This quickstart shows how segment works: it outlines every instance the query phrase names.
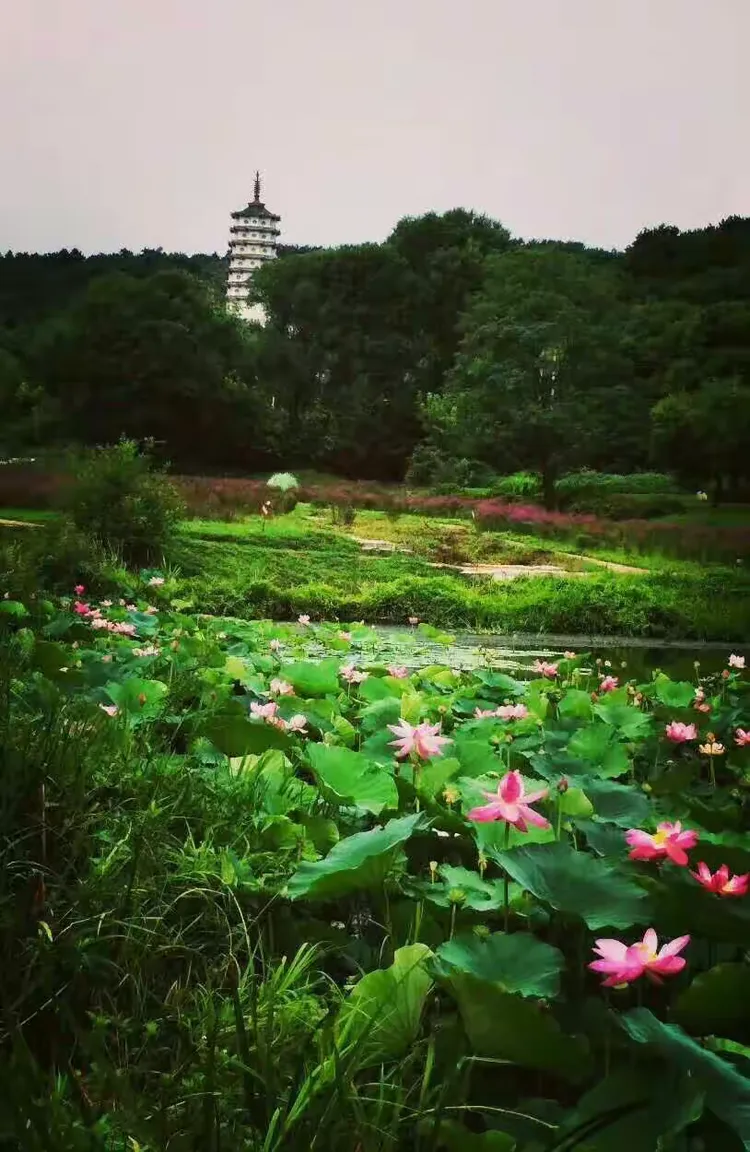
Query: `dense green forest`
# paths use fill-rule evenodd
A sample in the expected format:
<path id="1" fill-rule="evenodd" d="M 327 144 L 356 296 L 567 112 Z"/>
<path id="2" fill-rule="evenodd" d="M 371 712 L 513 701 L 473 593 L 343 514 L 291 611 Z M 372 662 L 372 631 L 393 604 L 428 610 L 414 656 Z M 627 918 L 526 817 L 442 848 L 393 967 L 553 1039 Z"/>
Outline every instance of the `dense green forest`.
<path id="1" fill-rule="evenodd" d="M 750 477 L 750 219 L 734 217 L 692 233 L 665 226 L 642 232 L 623 253 L 588 249 L 579 243 L 519 242 L 498 221 L 461 209 L 401 220 L 385 242 L 329 249 L 282 249 L 281 258 L 258 273 L 255 287 L 270 320 L 263 330 L 227 315 L 222 298 L 227 263 L 221 256 L 168 254 L 158 250 L 86 257 L 74 250 L 45 255 L 0 255 L 0 448 L 7 456 L 44 446 L 150 437 L 180 469 L 248 472 L 277 466 L 325 468 L 349 476 L 429 482 L 481 482 L 484 475 L 526 468 L 542 474 L 550 501 L 561 472 L 584 466 L 628 472 L 659 465 L 693 485 L 728 485 L 737 492 Z"/>

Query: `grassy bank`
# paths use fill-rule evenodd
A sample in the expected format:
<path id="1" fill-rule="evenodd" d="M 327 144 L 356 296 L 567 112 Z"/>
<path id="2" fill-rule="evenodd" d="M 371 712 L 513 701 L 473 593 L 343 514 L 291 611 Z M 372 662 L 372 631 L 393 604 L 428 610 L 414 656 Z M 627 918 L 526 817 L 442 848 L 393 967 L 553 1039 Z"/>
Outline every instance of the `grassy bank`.
<path id="1" fill-rule="evenodd" d="M 233 522 L 187 520 L 164 562 L 171 575 L 168 584 L 174 602 L 194 611 L 247 618 L 295 619 L 302 612 L 318 619 L 400 624 L 415 615 L 440 627 L 474 631 L 605 634 L 672 639 L 746 641 L 750 633 L 750 577 L 741 566 L 705 567 L 651 555 L 647 574 L 631 575 L 593 569 L 558 543 L 505 533 L 478 531 L 463 521 L 361 512 L 349 526 L 333 527 L 329 512 L 301 507 L 264 525 L 258 516 Z M 83 575 L 101 595 L 127 596 L 134 579 L 111 558 L 92 559 L 81 553 L 79 543 L 47 541 L 48 528 L 1 530 L 17 549 L 6 558 L 4 581 L 10 591 L 21 582 L 25 591 L 33 591 L 35 583 L 65 591 Z M 578 574 L 497 581 L 488 577 L 464 575 L 444 565 L 468 563 L 538 564 L 551 562 Z M 411 551 L 384 553 L 363 551 L 350 534 L 388 540 Z M 22 555 L 39 554 L 26 572 Z"/>

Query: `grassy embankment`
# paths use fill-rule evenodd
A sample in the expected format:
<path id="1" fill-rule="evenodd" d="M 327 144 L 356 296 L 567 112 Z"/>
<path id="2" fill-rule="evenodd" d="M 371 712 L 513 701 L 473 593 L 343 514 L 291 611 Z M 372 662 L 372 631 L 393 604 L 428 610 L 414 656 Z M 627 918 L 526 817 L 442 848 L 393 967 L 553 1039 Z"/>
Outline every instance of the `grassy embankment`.
<path id="1" fill-rule="evenodd" d="M 165 559 L 177 576 L 175 598 L 196 611 L 250 618 L 292 619 L 304 611 L 315 618 L 402 623 L 413 614 L 440 627 L 473 630 L 606 634 L 675 639 L 746 641 L 750 632 L 750 578 L 742 565 L 706 565 L 650 553 L 600 547 L 586 555 L 648 570 L 638 574 L 606 571 L 575 552 L 573 542 L 517 532 L 479 530 L 467 519 L 359 510 L 350 525 L 334 525 L 330 510 L 301 504 L 295 511 L 264 524 L 257 514 L 227 521 L 192 519 L 184 522 L 179 540 Z M 464 575 L 457 569 L 467 565 L 555 565 L 567 574 L 498 581 L 487 575 Z M 391 553 L 365 551 L 354 538 L 388 541 L 397 549 Z M 51 514 L 14 509 L 0 512 L 0 518 L 44 520 Z M 102 593 L 117 593 L 123 576 L 115 570 L 103 576 Z"/>

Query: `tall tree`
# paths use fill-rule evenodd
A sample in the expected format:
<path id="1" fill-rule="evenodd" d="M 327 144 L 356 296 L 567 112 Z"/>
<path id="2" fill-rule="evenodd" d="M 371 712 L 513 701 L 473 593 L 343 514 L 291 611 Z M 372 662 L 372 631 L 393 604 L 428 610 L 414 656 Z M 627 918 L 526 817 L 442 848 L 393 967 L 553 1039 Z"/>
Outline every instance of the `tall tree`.
<path id="1" fill-rule="evenodd" d="M 619 344 L 619 276 L 613 261 L 541 245 L 511 252 L 490 260 L 485 282 L 464 319 L 465 333 L 444 393 L 427 398 L 426 415 L 434 437 L 451 455 L 478 458 L 504 473 L 521 466 L 541 473 L 546 504 L 555 505 L 555 481 L 563 470 L 605 455 L 608 440 L 617 434 L 612 421 L 612 398 L 619 380 L 627 378 L 628 366 Z"/>
<path id="2" fill-rule="evenodd" d="M 228 314 L 223 302 L 192 276 L 183 272 L 162 272 L 142 280 L 119 273 L 93 280 L 83 296 L 44 329 L 32 356 L 36 376 L 59 402 L 68 437 L 87 442 L 114 442 L 121 436 L 156 439 L 172 457 L 182 462 L 218 460 L 237 452 L 237 419 L 245 407 L 245 432 L 250 435 L 251 396 L 244 379 L 251 374 L 253 330 Z M 261 447 L 264 405 L 254 405 L 252 429 L 256 447 Z"/>

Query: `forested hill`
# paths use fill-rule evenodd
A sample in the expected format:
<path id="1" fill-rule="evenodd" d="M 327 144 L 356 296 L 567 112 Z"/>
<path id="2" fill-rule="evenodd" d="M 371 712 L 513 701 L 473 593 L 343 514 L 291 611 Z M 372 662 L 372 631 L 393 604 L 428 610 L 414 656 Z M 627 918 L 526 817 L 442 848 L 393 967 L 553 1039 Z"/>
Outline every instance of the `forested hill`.
<path id="1" fill-rule="evenodd" d="M 224 291 L 228 265 L 227 258 L 216 253 L 189 255 L 165 252 L 161 249 L 146 249 L 136 254 L 124 248 L 119 252 L 85 256 L 76 249 L 64 249 L 53 253 L 0 253 L 0 330 L 38 323 L 68 306 L 73 298 L 83 291 L 94 278 L 113 273 L 123 273 L 131 277 L 143 278 L 165 271 L 184 271 L 196 277 L 220 293 Z M 281 245 L 280 256 L 310 250 Z"/>
<path id="2" fill-rule="evenodd" d="M 412 461 L 412 477 L 447 482 L 525 467 L 542 473 L 550 485 L 563 469 L 582 466 L 631 470 L 657 464 L 684 472 L 692 484 L 723 470 L 731 482 L 750 472 L 750 434 L 744 425 L 750 408 L 750 219 L 736 217 L 689 233 L 667 225 L 642 232 L 624 252 L 606 252 L 552 240 L 522 243 L 499 222 L 468 210 L 401 219 L 385 242 L 326 249 L 282 249 L 282 258 L 259 270 L 254 285 L 270 319 L 264 330 L 229 317 L 222 303 L 227 266 L 225 256 L 171 254 L 156 250 L 89 256 L 74 252 L 0 255 L 0 449 L 10 454 L 35 445 L 153 436 L 179 467 L 243 469 L 315 466 L 361 477 L 401 478 Z"/>
<path id="3" fill-rule="evenodd" d="M 139 253 L 123 250 L 117 253 L 86 256 L 76 249 L 64 249 L 55 253 L 35 254 L 10 252 L 0 256 L 0 328 L 20 327 L 41 322 L 51 315 L 68 307 L 73 299 L 85 290 L 94 278 L 113 273 L 123 273 L 129 276 L 144 278 L 160 272 L 179 270 L 185 271 L 218 288 L 226 279 L 226 262 L 218 255 L 188 255 L 164 252 L 160 249 L 147 249 Z"/>

